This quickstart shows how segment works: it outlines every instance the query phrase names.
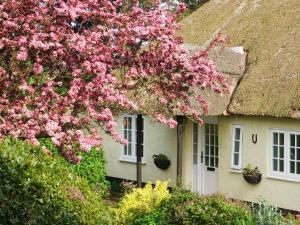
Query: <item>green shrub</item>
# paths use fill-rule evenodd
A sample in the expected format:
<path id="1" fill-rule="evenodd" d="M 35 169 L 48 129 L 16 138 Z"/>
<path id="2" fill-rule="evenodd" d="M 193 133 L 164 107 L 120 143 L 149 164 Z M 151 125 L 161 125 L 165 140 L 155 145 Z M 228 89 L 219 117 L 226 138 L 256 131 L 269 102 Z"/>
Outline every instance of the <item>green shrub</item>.
<path id="1" fill-rule="evenodd" d="M 251 215 L 245 206 L 235 203 L 234 203 L 219 195 L 207 196 L 200 196 L 189 191 L 180 189 L 176 189 L 172 194 L 170 198 L 163 200 L 158 208 L 150 213 L 146 214 L 135 221 L 134 225 L 198 225 L 236 225 L 238 221 L 246 221 Z"/>
<path id="2" fill-rule="evenodd" d="M 17 224 L 43 225 L 52 224 L 75 224 L 85 224 L 89 225 L 98 224 L 108 224 L 109 218 L 108 211 L 101 201 L 100 196 L 96 192 L 92 191 L 86 180 L 77 176 L 61 163 L 57 156 L 48 156 L 41 148 L 33 146 L 22 141 L 6 138 L 0 142 L 0 224 L 4 225 Z"/>
<path id="3" fill-rule="evenodd" d="M 103 150 L 93 149 L 88 153 L 82 153 L 82 159 L 80 164 L 75 164 L 69 163 L 61 156 L 59 151 L 57 148 L 49 138 L 41 138 L 40 140 L 41 144 L 51 151 L 51 152 L 60 157 L 61 163 L 69 167 L 68 168 L 78 175 L 88 180 L 89 184 L 98 192 L 103 196 L 107 195 L 108 191 L 109 184 L 105 177 L 106 177 L 105 166 L 105 162 Z"/>
<path id="4" fill-rule="evenodd" d="M 295 225 L 298 223 L 292 218 L 286 218 L 282 216 L 281 212 L 277 208 L 272 206 L 265 201 L 265 200 L 261 198 L 258 204 L 252 206 L 254 214 L 254 218 L 255 222 L 256 225 Z"/>
<path id="5" fill-rule="evenodd" d="M 161 201 L 170 197 L 169 191 L 167 187 L 169 182 L 160 182 L 158 181 L 153 189 L 152 184 L 148 184 L 143 188 L 135 188 L 129 193 L 124 196 L 115 212 L 114 217 L 114 224 L 123 225 L 133 225 L 139 218 L 143 218 L 144 216 L 153 212 L 160 205 Z"/>

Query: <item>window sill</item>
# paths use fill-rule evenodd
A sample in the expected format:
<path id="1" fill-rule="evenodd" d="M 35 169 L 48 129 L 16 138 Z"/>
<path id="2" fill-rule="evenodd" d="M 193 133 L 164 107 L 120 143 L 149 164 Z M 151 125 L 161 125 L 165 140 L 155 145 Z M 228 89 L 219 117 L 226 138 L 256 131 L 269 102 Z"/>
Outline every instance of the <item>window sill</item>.
<path id="1" fill-rule="evenodd" d="M 284 181 L 293 182 L 300 183 L 300 179 L 294 178 L 283 177 L 271 175 L 267 176 L 268 179 L 272 179 Z"/>
<path id="2" fill-rule="evenodd" d="M 232 169 L 232 167 L 229 171 L 229 172 L 234 173 L 242 174 L 243 170 L 242 172 L 242 169 Z"/>
<path id="3" fill-rule="evenodd" d="M 124 162 L 136 164 L 136 159 L 121 158 L 119 160 L 120 162 Z M 142 158 L 142 162 L 141 162 L 144 166 L 146 164 L 144 158 Z"/>

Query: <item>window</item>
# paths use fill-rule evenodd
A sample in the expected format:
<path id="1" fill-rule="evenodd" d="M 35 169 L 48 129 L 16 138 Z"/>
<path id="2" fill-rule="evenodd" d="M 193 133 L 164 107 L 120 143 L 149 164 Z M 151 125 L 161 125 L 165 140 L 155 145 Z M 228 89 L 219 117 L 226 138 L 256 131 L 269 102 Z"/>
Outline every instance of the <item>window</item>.
<path id="1" fill-rule="evenodd" d="M 137 135 L 137 116 L 135 115 L 124 115 L 123 118 L 123 137 L 128 141 L 127 145 L 123 145 L 122 158 L 123 160 L 134 161 L 136 161 L 136 153 L 137 141 L 136 143 Z M 143 131 L 142 140 L 142 158 L 144 155 L 144 122 L 143 120 L 142 133 Z"/>
<path id="2" fill-rule="evenodd" d="M 232 142 L 231 162 L 231 168 L 234 169 L 242 169 L 242 140 L 243 142 L 242 127 L 239 125 L 233 125 Z"/>
<path id="3" fill-rule="evenodd" d="M 205 153 L 204 151 L 205 159 L 205 166 L 210 167 L 217 168 L 218 166 L 218 126 L 215 124 L 205 124 Z"/>
<path id="4" fill-rule="evenodd" d="M 285 131 L 279 130 L 272 130 L 271 135 L 272 135 L 271 156 L 271 174 L 283 177 L 290 178 L 295 178 L 300 179 L 300 132 Z"/>
<path id="5" fill-rule="evenodd" d="M 193 123 L 193 164 L 196 165 L 198 164 L 198 129 L 199 125 L 197 123 Z"/>

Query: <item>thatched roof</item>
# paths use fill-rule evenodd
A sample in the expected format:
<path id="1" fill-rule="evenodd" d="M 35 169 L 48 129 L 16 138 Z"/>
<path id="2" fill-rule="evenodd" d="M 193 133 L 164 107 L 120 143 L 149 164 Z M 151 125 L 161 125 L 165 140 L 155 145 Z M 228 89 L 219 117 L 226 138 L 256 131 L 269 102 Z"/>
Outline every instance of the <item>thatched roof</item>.
<path id="1" fill-rule="evenodd" d="M 228 105 L 230 102 L 231 95 L 237 84 L 241 76 L 244 73 L 245 69 L 246 54 L 243 49 L 243 47 L 236 47 L 232 48 L 217 48 L 210 52 L 209 58 L 213 60 L 219 72 L 223 73 L 227 81 L 229 88 L 229 92 L 221 95 L 216 93 L 212 89 L 207 89 L 194 88 L 195 93 L 199 94 L 204 97 L 208 105 L 208 111 L 207 115 L 211 116 L 220 115 L 226 112 Z M 203 50 L 203 46 L 197 45 L 198 44 L 185 43 L 185 49 L 191 53 L 195 52 L 199 50 Z M 201 107 L 195 98 L 192 95 L 190 99 L 194 108 L 199 110 L 197 111 L 202 111 Z"/>
<path id="2" fill-rule="evenodd" d="M 230 40 L 227 46 L 243 46 L 248 53 L 247 58 L 246 72 L 241 80 L 232 97 L 227 111 L 234 114 L 255 115 L 264 115 L 282 117 L 289 117 L 300 118 L 300 0 L 287 0 L 283 1 L 275 0 L 211 0 L 182 21 L 182 29 L 180 33 L 184 37 L 185 42 L 192 43 L 199 45 L 205 45 L 216 33 L 221 32 L 229 36 Z"/>

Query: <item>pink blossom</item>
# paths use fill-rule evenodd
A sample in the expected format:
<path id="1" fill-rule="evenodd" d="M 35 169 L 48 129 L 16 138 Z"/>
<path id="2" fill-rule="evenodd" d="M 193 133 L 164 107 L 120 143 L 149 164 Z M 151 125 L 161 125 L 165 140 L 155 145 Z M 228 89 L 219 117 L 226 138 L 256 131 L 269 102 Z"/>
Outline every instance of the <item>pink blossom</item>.
<path id="1" fill-rule="evenodd" d="M 35 63 L 34 66 L 34 73 L 38 75 L 42 73 L 43 71 L 43 66 L 41 64 Z"/>
<path id="2" fill-rule="evenodd" d="M 26 49 L 22 47 L 20 52 L 18 53 L 16 58 L 21 61 L 26 61 L 28 58 L 28 54 L 27 49 Z"/>
<path id="3" fill-rule="evenodd" d="M 186 7 L 181 4 L 173 12 L 170 7 L 161 8 L 161 1 L 155 1 L 150 9 L 142 9 L 135 1 L 131 11 L 120 10 L 123 1 L 85 1 L 81 0 L 71 1 L 47 1 L 47 4 L 38 4 L 34 1 L 20 0 L 2 0 L 0 4 L 0 41 L 1 57 L 4 62 L 0 67 L 0 137 L 9 135 L 28 140 L 38 145 L 38 137 L 47 135 L 60 149 L 65 158 L 74 163 L 80 163 L 80 151 L 87 151 L 102 144 L 101 129 L 113 137 L 113 139 L 123 144 L 128 142 L 116 130 L 115 116 L 122 112 L 141 111 L 172 128 L 176 127 L 176 122 L 173 118 L 175 112 L 181 112 L 201 122 L 201 116 L 207 112 L 207 104 L 202 96 L 198 96 L 191 87 L 196 87 L 210 89 L 218 93 L 225 93 L 227 86 L 223 76 L 217 72 L 214 64 L 207 59 L 208 51 L 219 43 L 224 43 L 226 40 L 218 34 L 206 50 L 190 54 L 184 50 L 182 38 L 176 35 L 179 28 L 178 20 Z M 194 102 L 190 101 L 189 95 L 195 95 L 202 110 L 196 111 L 199 107 L 194 108 Z M 75 21 L 80 17 L 84 22 L 77 27 L 70 25 L 70 21 Z M 93 21 L 93 26 L 86 28 L 85 21 Z M 95 124 L 99 125 L 99 129 L 91 129 Z"/>

